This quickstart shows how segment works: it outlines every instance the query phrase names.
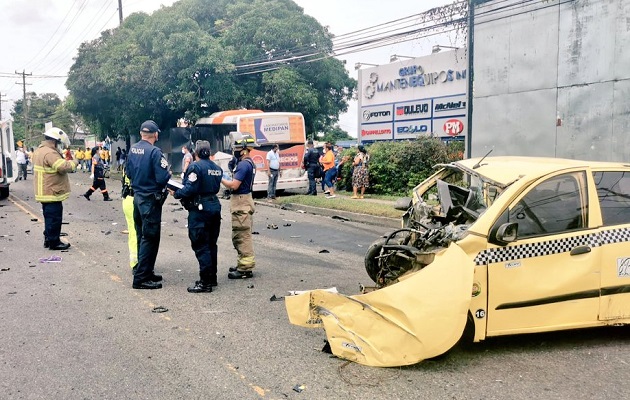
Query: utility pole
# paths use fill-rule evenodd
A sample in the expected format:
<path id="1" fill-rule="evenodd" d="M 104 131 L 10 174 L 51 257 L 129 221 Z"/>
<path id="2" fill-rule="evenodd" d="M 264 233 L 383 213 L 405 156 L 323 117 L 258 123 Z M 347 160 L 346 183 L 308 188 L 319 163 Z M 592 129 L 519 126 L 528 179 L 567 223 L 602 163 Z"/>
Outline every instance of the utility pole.
<path id="1" fill-rule="evenodd" d="M 121 24 L 122 26 L 123 20 L 122 1 L 123 0 L 118 0 L 119 19 L 120 26 Z"/>
<path id="2" fill-rule="evenodd" d="M 0 121 L 2 121 L 2 105 L 1 103 L 6 102 L 8 101 L 6 100 L 2 100 L 2 98 L 3 96 L 6 97 L 6 94 L 4 95 L 0 92 Z"/>
<path id="3" fill-rule="evenodd" d="M 28 126 L 28 108 L 26 96 L 26 86 L 27 84 L 25 80 L 27 75 L 30 76 L 33 73 L 27 74 L 23 71 L 22 73 L 15 71 L 15 74 L 22 75 L 22 83 L 16 82 L 16 84 L 22 84 L 23 88 L 23 112 L 24 132 L 24 136 L 25 140 L 30 138 Z"/>

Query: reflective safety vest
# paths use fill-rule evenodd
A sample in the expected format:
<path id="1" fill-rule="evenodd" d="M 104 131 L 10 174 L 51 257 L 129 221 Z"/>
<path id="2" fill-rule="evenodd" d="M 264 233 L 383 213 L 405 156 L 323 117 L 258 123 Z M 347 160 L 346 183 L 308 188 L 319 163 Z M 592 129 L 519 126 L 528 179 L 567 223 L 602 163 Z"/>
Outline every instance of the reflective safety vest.
<path id="1" fill-rule="evenodd" d="M 35 151 L 33 155 L 34 173 L 34 186 L 35 200 L 42 203 L 65 201 L 69 196 L 70 192 L 70 185 L 67 173 L 76 171 L 76 162 L 71 160 L 65 160 L 61 153 L 58 151 L 53 143 L 45 140 L 40 145 Z"/>

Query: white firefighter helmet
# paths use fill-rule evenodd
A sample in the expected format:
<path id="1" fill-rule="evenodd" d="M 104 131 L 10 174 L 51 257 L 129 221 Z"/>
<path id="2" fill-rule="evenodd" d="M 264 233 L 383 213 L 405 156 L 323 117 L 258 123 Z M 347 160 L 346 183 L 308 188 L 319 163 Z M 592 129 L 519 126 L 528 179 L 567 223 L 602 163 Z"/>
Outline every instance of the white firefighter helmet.
<path id="1" fill-rule="evenodd" d="M 62 144 L 66 147 L 70 147 L 70 141 L 66 133 L 62 130 L 58 128 L 53 127 L 44 132 L 44 136 L 48 139 L 56 140 L 58 142 Z"/>

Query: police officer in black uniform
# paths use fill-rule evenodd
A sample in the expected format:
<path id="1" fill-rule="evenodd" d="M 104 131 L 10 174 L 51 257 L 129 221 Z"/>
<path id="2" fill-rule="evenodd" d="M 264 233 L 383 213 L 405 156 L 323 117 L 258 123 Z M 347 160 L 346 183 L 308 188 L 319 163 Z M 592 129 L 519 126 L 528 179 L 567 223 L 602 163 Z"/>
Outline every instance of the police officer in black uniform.
<path id="1" fill-rule="evenodd" d="M 169 188 L 169 192 L 177 199 L 182 199 L 182 203 L 189 212 L 188 219 L 189 238 L 199 264 L 200 280 L 186 290 L 191 293 L 212 292 L 212 286 L 217 286 L 217 256 L 218 252 L 217 243 L 220 231 L 221 217 L 221 205 L 217 195 L 220 189 L 223 170 L 210 159 L 211 150 L 209 141 L 196 141 L 195 151 L 196 161 L 190 165 L 185 172 L 183 181 L 184 187 L 175 191 Z"/>
<path id="2" fill-rule="evenodd" d="M 142 123 L 140 130 L 141 140 L 135 144 L 130 149 L 125 172 L 131 183 L 134 194 L 134 223 L 136 231 L 138 246 L 138 264 L 132 287 L 136 289 L 160 289 L 162 277 L 154 273 L 154 268 L 160 241 L 162 207 L 167 195 L 166 186 L 171 174 L 168 167 L 168 163 L 164 157 L 162 151 L 154 145 L 158 139 L 159 129 L 156 123 L 150 119 Z"/>
<path id="3" fill-rule="evenodd" d="M 316 178 L 320 178 L 320 176 L 317 176 L 316 172 L 319 168 L 319 159 L 320 155 L 317 149 L 314 148 L 313 140 L 309 139 L 307 143 L 307 151 L 304 157 L 304 168 L 307 172 L 307 176 L 309 181 L 309 186 L 308 190 L 307 195 L 317 195 L 316 182 Z"/>

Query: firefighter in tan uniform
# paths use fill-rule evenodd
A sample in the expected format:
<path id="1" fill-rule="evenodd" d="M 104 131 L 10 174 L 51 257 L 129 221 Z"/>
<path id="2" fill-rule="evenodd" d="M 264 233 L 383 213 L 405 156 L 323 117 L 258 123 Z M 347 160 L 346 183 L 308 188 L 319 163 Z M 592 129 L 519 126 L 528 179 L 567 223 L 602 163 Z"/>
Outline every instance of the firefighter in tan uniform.
<path id="1" fill-rule="evenodd" d="M 253 270 L 255 266 L 255 260 L 252 235 L 253 216 L 255 209 L 252 192 L 256 168 L 250 156 L 251 149 L 258 146 L 251 135 L 233 132 L 229 134 L 233 152 L 237 162 L 232 181 L 223 177 L 222 184 L 233 191 L 230 200 L 232 227 L 232 242 L 238 254 L 237 266 L 229 269 L 228 279 L 245 279 L 253 277 Z"/>
<path id="2" fill-rule="evenodd" d="M 44 247 L 54 250 L 64 250 L 70 247 L 70 243 L 65 243 L 60 240 L 63 208 L 62 202 L 68 198 L 70 193 L 69 172 L 75 172 L 77 164 L 75 160 L 65 160 L 58 148 L 62 144 L 66 146 L 70 145 L 68 137 L 61 129 L 51 128 L 44 133 L 44 139 L 33 154 L 34 174 L 34 186 L 35 200 L 41 203 L 45 223 L 44 234 Z"/>

